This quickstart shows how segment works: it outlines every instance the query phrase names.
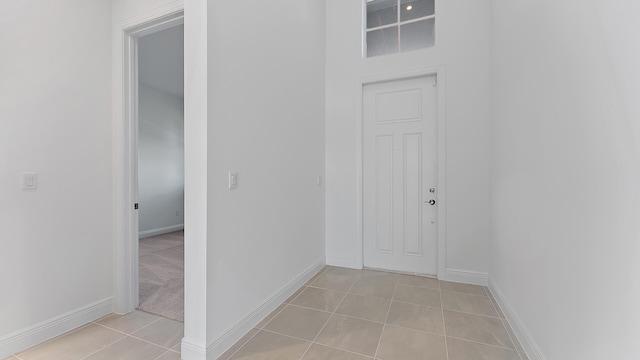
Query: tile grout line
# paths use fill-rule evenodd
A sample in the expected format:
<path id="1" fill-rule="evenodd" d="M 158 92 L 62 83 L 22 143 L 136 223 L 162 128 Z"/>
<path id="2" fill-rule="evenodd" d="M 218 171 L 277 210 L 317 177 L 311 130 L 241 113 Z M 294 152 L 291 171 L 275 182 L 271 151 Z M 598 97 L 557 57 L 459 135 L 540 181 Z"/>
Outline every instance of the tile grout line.
<path id="1" fill-rule="evenodd" d="M 303 285 L 299 288 L 301 289 L 296 290 L 292 296 L 295 296 L 290 300 L 292 301 L 287 302 L 286 300 L 290 299 L 288 297 L 283 304 L 291 304 L 309 287 L 305 285 Z M 303 291 L 300 291 L 301 290 Z"/>
<path id="2" fill-rule="evenodd" d="M 443 325 L 444 338 L 445 346 L 445 356 L 446 360 L 449 360 L 448 345 L 447 338 L 446 325 L 444 313 L 444 305 L 442 297 L 442 293 L 443 291 L 444 290 L 440 289 L 441 313 L 442 315 Z"/>
<path id="3" fill-rule="evenodd" d="M 281 309 L 276 313 L 261 327 L 257 327 L 257 324 L 255 328 L 261 330 L 262 330 L 274 319 L 289 305 L 291 304 L 287 303 L 282 303 L 273 311 L 275 312 L 281 306 L 283 306 L 282 309 Z M 270 315 L 271 315 L 270 313 L 267 317 Z M 263 320 L 261 322 L 265 320 L 263 318 Z"/>
<path id="4" fill-rule="evenodd" d="M 312 341 L 311 345 L 315 344 L 321 346 L 326 347 L 344 352 L 369 358 L 370 356 L 365 354 L 359 353 L 351 350 L 347 350 L 343 349 L 330 345 L 323 344 L 321 343 L 313 342 Z M 262 331 L 294 339 L 305 342 L 311 342 L 310 340 L 305 339 L 290 335 L 284 334 L 271 330 L 262 330 Z M 227 359 L 216 359 L 219 360 L 229 360 Z M 307 354 L 303 355 L 304 356 Z"/>
<path id="5" fill-rule="evenodd" d="M 112 345 L 117 343 L 122 340 L 126 339 L 127 336 L 124 336 L 120 338 L 91 353 L 79 359 L 79 360 L 83 360 L 89 358 L 89 357 L 102 351 Z"/>
<path id="6" fill-rule="evenodd" d="M 255 328 L 253 329 L 257 329 L 257 330 L 254 335 L 253 335 L 239 346 L 237 350 L 236 350 L 226 358 L 224 359 L 219 358 L 216 360 L 228 360 L 232 359 L 235 354 L 240 350 L 261 331 L 264 331 L 261 329 Z M 279 314 L 282 310 L 281 311 L 277 313 Z"/>
<path id="7" fill-rule="evenodd" d="M 440 288 L 422 286 L 403 283 L 396 281 L 379 280 L 374 277 L 370 278 L 362 275 L 354 276 L 328 272 L 331 268 L 327 267 L 312 277 L 310 281 L 301 286 L 302 290 L 290 301 L 280 305 L 291 306 L 327 313 L 331 313 L 329 317 L 307 348 L 300 359 L 303 359 L 309 352 L 311 347 L 315 344 L 357 355 L 369 357 L 369 355 L 359 353 L 316 342 L 320 334 L 334 315 L 338 314 L 337 310 L 349 294 L 362 297 L 368 297 L 387 300 L 389 301 L 389 305 L 383 326 L 383 333 L 386 326 L 389 313 L 394 300 L 395 293 L 398 285 L 402 285 L 410 287 L 427 289 L 439 291 L 439 295 L 441 304 L 440 309 L 443 316 L 443 323 L 446 357 L 449 358 L 448 349 L 446 327 L 444 320 L 444 316 L 443 291 L 458 294 L 476 297 L 489 297 L 491 301 L 491 296 L 487 291 L 486 287 L 482 287 L 486 295 L 474 294 L 456 291 L 444 290 Z M 315 285 L 312 285 L 314 277 L 316 280 L 323 274 L 335 275 L 347 279 L 355 279 L 340 301 L 332 312 L 299 305 L 293 303 L 304 291 L 308 287 L 337 292 L 344 291 Z M 394 289 L 391 299 L 382 297 L 350 293 L 357 282 L 364 279 L 380 283 L 394 283 Z M 254 328 L 257 330 L 255 334 L 241 345 L 228 359 L 219 359 L 226 360 L 230 359 L 252 339 L 261 331 L 263 331 L 289 337 L 303 341 L 309 342 L 310 341 L 274 331 L 263 329 L 276 317 L 285 309 L 283 308 L 268 322 L 261 328 Z M 451 338 L 501 349 L 515 351 L 513 349 L 455 337 L 451 336 Z M 499 316 L 494 316 L 447 309 L 449 311 L 465 314 L 490 318 L 495 318 L 506 321 Z M 396 302 L 434 309 L 439 307 L 402 301 Z M 380 324 L 380 322 L 349 315 L 339 314 L 342 316 L 355 319 L 368 321 Z M 382 338 L 382 332 L 373 358 L 377 359 L 377 357 Z M 436 333 L 407 327 L 405 328 L 436 335 L 442 335 Z M 494 303 L 492 300 L 492 308 L 498 313 Z M 511 335 L 508 334 L 511 341 L 515 348 Z M 438 287 L 442 282 L 438 279 Z M 521 359 L 520 353 L 515 349 L 519 356 Z"/>
<path id="8" fill-rule="evenodd" d="M 440 292 L 441 302 L 441 307 L 427 305 L 416 303 L 405 301 L 393 299 L 393 301 L 405 304 L 416 305 L 435 309 L 444 308 L 443 304 L 442 303 L 442 291 L 438 290 Z M 446 309 L 446 310 L 459 313 L 478 316 L 493 318 L 497 319 L 504 320 L 498 316 L 494 316 L 482 314 L 468 312 L 457 310 L 450 309 Z M 374 297 L 376 298 L 390 300 L 388 299 L 379 297 L 371 296 L 369 297 Z M 433 290 L 437 290 L 435 289 L 430 289 Z M 363 295 L 358 295 L 361 296 L 365 296 Z M 404 284 L 400 284 L 398 285 L 402 285 Z M 357 295 L 359 294 L 354 294 Z"/>
<path id="9" fill-rule="evenodd" d="M 311 341 L 312 340 L 305 339 L 295 336 L 291 335 L 283 334 L 279 332 L 271 330 L 263 329 L 262 331 L 290 338 L 305 342 L 310 343 Z"/>
<path id="10" fill-rule="evenodd" d="M 441 290 L 441 291 L 454 294 L 472 296 L 477 297 L 490 298 L 490 296 L 486 295 L 487 294 L 483 295 L 475 294 L 461 292 L 448 290 Z"/>
<path id="11" fill-rule="evenodd" d="M 505 326 L 506 319 L 504 319 L 500 318 L 500 321 L 508 336 L 513 346 L 515 351 L 518 355 L 518 359 L 522 360 L 522 356 L 521 356 L 517 346 L 516 345 L 513 338 L 512 339 L 511 333 Z M 486 286 L 485 290 L 491 301 L 491 303 L 499 318 L 501 312 L 498 312 L 497 305 L 497 304 L 492 298 L 490 292 L 490 290 Z M 510 326 L 510 324 L 506 323 Z"/>
<path id="12" fill-rule="evenodd" d="M 383 326 L 375 352 L 373 358 L 376 359 L 378 358 L 378 353 L 382 339 L 387 323 L 388 318 L 390 311 L 392 305 L 394 300 L 395 294 L 397 287 L 398 283 L 395 283 L 391 298 L 389 302 L 389 307 L 388 307 Z"/>
<path id="13" fill-rule="evenodd" d="M 490 347 L 513 351 L 518 352 L 517 350 L 510 348 L 502 346 L 491 344 L 481 342 L 473 340 L 471 340 L 455 336 L 449 336 L 450 338 L 463 341 L 481 345 L 489 346 Z"/>
<path id="14" fill-rule="evenodd" d="M 47 344 L 58 340 L 68 336 L 82 329 L 87 327 L 93 323 L 94 322 L 91 322 L 86 324 L 79 326 L 64 333 L 53 337 L 24 350 L 20 351 L 19 353 L 23 353 L 30 350 L 38 348 Z M 24 360 L 22 358 L 18 356 L 18 353 L 12 355 L 20 360 Z"/>
<path id="15" fill-rule="evenodd" d="M 170 347 L 168 347 L 158 344 L 154 343 L 150 341 L 133 335 L 133 332 L 130 334 L 128 334 L 122 331 L 115 329 L 113 329 L 101 324 L 95 324 L 125 335 L 125 337 L 130 337 L 150 344 L 167 350 L 173 351 L 171 348 L 175 346 L 176 344 Z M 147 327 L 152 324 L 149 324 L 139 329 L 134 331 L 135 332 L 137 332 Z M 161 319 L 157 319 L 156 321 L 152 322 L 153 323 Z"/>
<path id="16" fill-rule="evenodd" d="M 349 289 L 344 295 L 340 301 L 336 306 L 334 310 L 326 321 L 320 329 L 314 338 L 310 343 L 308 347 L 304 353 L 302 355 L 299 360 L 303 360 L 305 356 L 306 356 L 310 349 L 316 341 L 318 337 L 332 318 L 334 317 L 335 313 L 356 283 L 361 279 L 361 276 L 358 276 L 358 277 L 352 284 Z M 321 345 L 323 344 L 318 344 Z"/>
<path id="17" fill-rule="evenodd" d="M 156 322 L 161 319 L 158 318 L 147 324 L 135 330 L 131 331 L 131 333 L 128 333 L 124 331 L 118 329 L 102 324 L 98 323 L 94 323 L 94 324 L 102 327 L 111 330 L 127 335 L 129 335 L 133 333 L 143 329 Z"/>
<path id="18" fill-rule="evenodd" d="M 88 327 L 89 325 L 93 324 L 100 325 L 95 323 L 95 321 L 80 326 L 74 329 L 67 331 L 67 332 L 60 335 L 56 336 L 41 343 L 35 345 L 29 348 L 22 351 L 20 352 L 22 353 L 30 350 L 35 349 L 49 343 L 59 340 L 79 331 L 84 328 Z M 19 360 L 24 360 L 20 357 L 19 357 L 17 353 L 10 356 L 16 357 Z M 103 316 L 101 319 L 105 317 L 107 316 Z"/>
<path id="19" fill-rule="evenodd" d="M 503 319 L 499 317 L 482 314 L 468 312 L 446 308 L 442 307 L 444 309 L 449 311 L 467 315 L 479 316 L 484 317 L 495 319 L 503 320 Z M 410 303 L 408 304 L 413 304 L 411 303 Z"/>
<path id="20" fill-rule="evenodd" d="M 221 360 L 228 360 L 232 359 L 235 354 L 237 353 L 251 340 L 261 331 L 271 332 L 268 330 L 263 329 L 286 308 L 291 303 L 283 303 L 278 306 L 286 305 L 282 309 L 275 314 L 271 319 L 260 328 L 255 327 L 258 331 L 240 346 L 239 346 L 237 350 L 232 353 L 227 359 L 218 359 Z M 325 273 L 328 269 L 325 264 L 325 268 L 324 268 L 314 275 L 306 282 L 300 288 L 308 287 L 307 283 L 311 283 L 314 279 Z M 293 301 L 301 294 L 298 294 L 295 298 L 290 301 Z"/>
<path id="21" fill-rule="evenodd" d="M 152 314 L 150 314 L 159 318 L 157 318 L 143 326 L 132 331 L 130 332 L 133 333 L 139 331 L 157 322 L 163 318 L 156 315 Z M 97 325 L 128 335 L 130 334 L 120 330 L 97 322 L 92 322 L 96 325 Z M 121 316 L 125 316 L 127 315 L 123 315 Z M 133 310 L 136 311 L 138 310 Z"/>
<path id="22" fill-rule="evenodd" d="M 361 320 L 383 325 L 387 323 L 362 317 L 346 314 L 341 313 L 337 313 L 337 307 L 335 314 L 340 316 L 358 320 Z M 388 324 L 388 325 L 404 329 L 408 329 L 420 332 L 434 335 L 443 336 L 443 334 L 435 332 L 422 329 L 413 328 L 405 326 L 393 324 Z M 392 302 L 397 302 L 401 304 L 413 305 L 416 306 L 423 307 L 435 310 L 441 310 L 441 307 L 437 307 L 421 305 L 417 304 L 398 301 L 391 299 L 380 298 L 378 299 L 388 300 L 391 306 Z M 327 311 L 303 306 L 295 304 L 285 304 L 291 306 L 309 310 L 331 314 L 334 313 Z M 272 330 L 264 330 L 271 332 L 292 337 L 297 338 L 294 336 L 280 333 L 276 331 Z M 349 295 L 367 297 L 367 296 L 360 295 L 352 293 L 346 293 Z M 367 355 L 354 352 L 354 353 L 362 355 Z M 449 311 L 456 312 L 456 311 L 446 309 Z M 327 346 L 329 345 L 319 344 L 322 345 Z M 474 315 L 473 313 L 468 315 Z"/>
<path id="23" fill-rule="evenodd" d="M 152 360 L 157 360 L 161 357 L 170 352 L 172 351 L 168 350 L 164 352 L 159 355 Z"/>

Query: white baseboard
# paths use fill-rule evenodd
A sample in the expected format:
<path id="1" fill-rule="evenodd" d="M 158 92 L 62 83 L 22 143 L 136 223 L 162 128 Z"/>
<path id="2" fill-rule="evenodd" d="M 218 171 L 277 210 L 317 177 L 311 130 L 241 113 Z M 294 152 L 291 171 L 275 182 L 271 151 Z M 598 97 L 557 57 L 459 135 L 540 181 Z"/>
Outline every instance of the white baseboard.
<path id="1" fill-rule="evenodd" d="M 332 256 L 327 256 L 326 259 L 326 265 L 355 269 L 361 269 L 361 267 L 356 266 L 355 263 L 355 259 L 344 258 Z"/>
<path id="2" fill-rule="evenodd" d="M 484 286 L 488 286 L 488 274 L 479 272 L 470 271 L 453 269 L 446 269 L 445 274 L 441 275 L 439 274 L 438 278 L 441 280 L 456 282 L 478 285 Z"/>
<path id="3" fill-rule="evenodd" d="M 184 229 L 184 224 L 178 224 L 176 225 L 175 225 L 159 228 L 142 231 L 139 232 L 139 238 L 141 239 L 155 236 L 182 230 Z"/>
<path id="4" fill-rule="evenodd" d="M 199 345 L 194 341 L 187 338 L 183 338 L 181 345 L 181 360 L 207 360 L 207 353 L 206 344 Z"/>
<path id="5" fill-rule="evenodd" d="M 108 298 L 93 303 L 53 318 L 20 330 L 0 338 L 0 360 L 31 347 L 50 339 L 63 334 L 111 313 L 113 308 L 113 298 Z"/>
<path id="6" fill-rule="evenodd" d="M 268 315 L 272 312 L 289 297 L 302 286 L 325 266 L 325 257 L 322 257 L 304 271 L 294 279 L 277 292 L 262 305 L 237 324 L 237 325 L 220 337 L 212 340 L 208 342 L 206 354 L 206 359 L 216 359 L 225 352 Z M 205 360 L 199 357 L 186 357 L 183 351 L 183 360 Z"/>
<path id="7" fill-rule="evenodd" d="M 501 310 L 505 316 L 514 333 L 525 352 L 529 360 L 548 360 L 531 334 L 526 328 L 524 324 L 517 314 L 509 304 L 504 295 L 494 280 L 489 276 L 489 283 L 488 287 Z"/>

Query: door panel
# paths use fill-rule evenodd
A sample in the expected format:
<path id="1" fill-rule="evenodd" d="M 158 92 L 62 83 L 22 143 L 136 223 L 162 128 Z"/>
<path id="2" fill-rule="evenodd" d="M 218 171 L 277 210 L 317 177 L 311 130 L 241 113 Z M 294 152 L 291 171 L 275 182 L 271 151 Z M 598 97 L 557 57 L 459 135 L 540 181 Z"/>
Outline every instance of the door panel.
<path id="1" fill-rule="evenodd" d="M 421 121 L 421 101 L 422 93 L 421 89 L 414 89 L 416 90 L 393 92 L 380 93 L 376 94 L 376 123 L 379 124 L 393 122 Z"/>
<path id="2" fill-rule="evenodd" d="M 404 184 L 403 199 L 404 209 L 403 216 L 404 222 L 403 227 L 404 251 L 405 255 L 416 255 L 420 256 L 422 253 L 422 219 L 423 215 L 422 208 L 422 159 L 421 134 L 404 134 L 404 172 L 403 176 Z"/>
<path id="3" fill-rule="evenodd" d="M 435 198 L 435 194 L 429 193 L 429 188 L 436 188 L 437 132 L 435 76 L 366 85 L 363 89 L 363 170 L 364 264 L 368 267 L 414 273 L 434 275 L 436 271 L 437 230 L 436 225 L 436 205 L 429 205 L 428 201 Z"/>
<path id="4" fill-rule="evenodd" d="M 380 204 L 376 208 L 376 240 L 377 250 L 392 253 L 393 226 L 393 215 L 392 211 L 393 207 L 393 136 L 378 136 L 376 139 L 376 196 L 376 204 Z"/>

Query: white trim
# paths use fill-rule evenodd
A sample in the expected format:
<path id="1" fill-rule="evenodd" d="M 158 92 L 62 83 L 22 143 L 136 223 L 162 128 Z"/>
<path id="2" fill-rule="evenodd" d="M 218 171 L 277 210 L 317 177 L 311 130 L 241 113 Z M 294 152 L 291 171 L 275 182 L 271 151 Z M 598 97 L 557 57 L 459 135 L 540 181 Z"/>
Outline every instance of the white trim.
<path id="1" fill-rule="evenodd" d="M 363 269 L 363 265 L 357 265 L 359 264 L 357 260 L 352 258 L 347 258 L 332 256 L 327 255 L 326 260 L 326 264 L 328 265 L 347 268 L 356 269 Z"/>
<path id="2" fill-rule="evenodd" d="M 373 28 L 366 28 L 366 32 L 369 32 L 382 29 L 394 27 L 398 27 L 402 25 L 413 23 L 425 20 L 434 19 L 436 18 L 435 14 L 431 15 L 430 15 L 419 18 L 397 22 L 390 24 L 380 26 Z"/>
<path id="3" fill-rule="evenodd" d="M 518 341 L 519 341 L 529 360 L 547 360 L 547 358 L 523 322 L 511 306 L 493 278 L 489 275 L 488 280 L 489 283 L 488 287 L 498 305 L 505 316 L 507 321 L 511 327 Z"/>
<path id="4" fill-rule="evenodd" d="M 184 8 L 183 3 L 154 9 L 123 21 L 114 23 L 113 64 L 113 107 L 114 109 L 113 126 L 114 222 L 114 313 L 123 314 L 133 311 L 138 305 L 139 300 L 138 287 L 138 217 L 132 205 L 137 202 L 137 115 L 137 41 L 138 37 L 184 23 Z"/>
<path id="5" fill-rule="evenodd" d="M 357 197 L 357 223 L 356 258 L 352 267 L 362 269 L 364 265 L 363 201 L 363 108 L 363 88 L 366 84 L 436 75 L 437 112 L 438 143 L 437 147 L 438 155 L 438 177 L 437 184 L 438 218 L 437 222 L 438 232 L 436 262 L 437 260 L 437 278 L 445 277 L 446 269 L 446 213 L 447 200 L 446 175 L 447 170 L 446 143 L 447 138 L 446 127 L 446 73 L 444 65 L 435 67 L 421 68 L 405 71 L 377 75 L 359 79 L 356 84 L 355 89 L 357 101 L 356 118 L 356 141 L 357 177 L 356 181 Z"/>
<path id="6" fill-rule="evenodd" d="M 21 351 L 82 326 L 111 313 L 113 308 L 113 298 L 106 298 L 50 319 L 20 330 L 0 338 L 0 359 L 3 359 Z"/>
<path id="7" fill-rule="evenodd" d="M 181 346 L 181 358 L 185 360 L 207 360 L 207 351 L 206 346 L 202 345 L 202 346 L 198 345 L 196 341 L 185 337 L 182 339 Z"/>
<path id="8" fill-rule="evenodd" d="M 169 233 L 181 230 L 184 230 L 184 224 L 176 224 L 178 225 L 173 225 L 160 228 L 153 229 L 142 231 L 141 230 L 138 234 L 139 239 L 151 237 L 155 236 Z"/>
<path id="9" fill-rule="evenodd" d="M 485 286 L 489 285 L 488 284 L 488 275 L 487 273 L 455 269 L 446 269 L 444 276 L 438 278 L 441 280 L 470 284 Z"/>
<path id="10" fill-rule="evenodd" d="M 276 293 L 264 303 L 235 326 L 224 334 L 218 338 L 208 342 L 207 351 L 207 359 L 216 359 L 219 357 L 279 306 L 289 297 L 299 289 L 325 266 L 325 257 L 319 259 Z"/>

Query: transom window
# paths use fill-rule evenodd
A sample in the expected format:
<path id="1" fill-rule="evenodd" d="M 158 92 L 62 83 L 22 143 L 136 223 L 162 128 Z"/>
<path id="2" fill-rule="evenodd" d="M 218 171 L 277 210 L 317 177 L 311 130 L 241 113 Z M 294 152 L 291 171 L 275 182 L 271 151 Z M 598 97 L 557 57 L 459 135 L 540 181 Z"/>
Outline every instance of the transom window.
<path id="1" fill-rule="evenodd" d="M 367 57 L 410 51 L 430 47 L 435 44 L 435 0 L 364 0 L 366 11 L 366 51 Z"/>

